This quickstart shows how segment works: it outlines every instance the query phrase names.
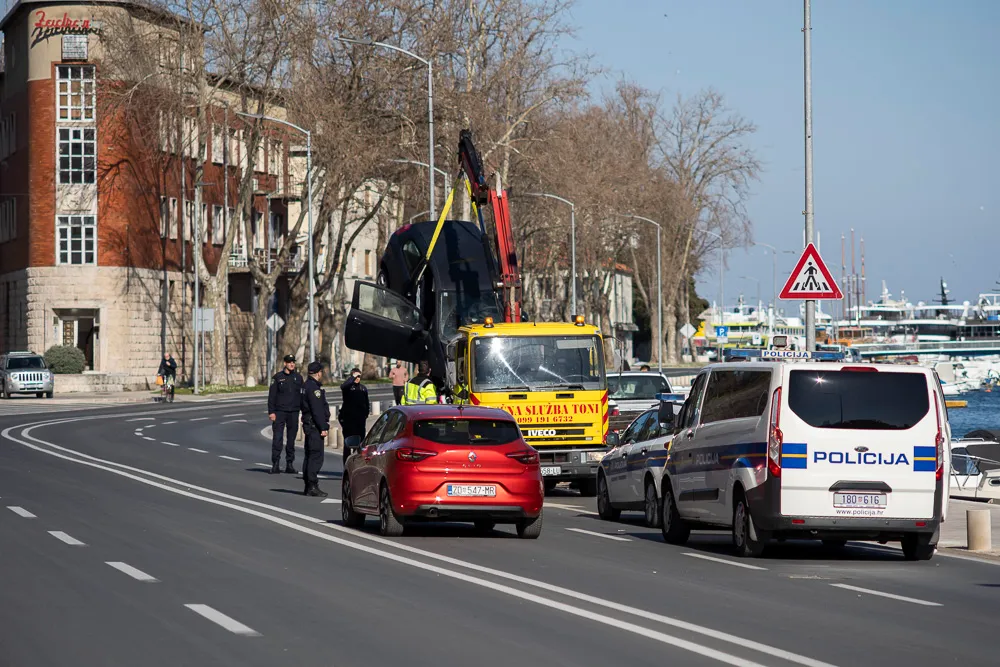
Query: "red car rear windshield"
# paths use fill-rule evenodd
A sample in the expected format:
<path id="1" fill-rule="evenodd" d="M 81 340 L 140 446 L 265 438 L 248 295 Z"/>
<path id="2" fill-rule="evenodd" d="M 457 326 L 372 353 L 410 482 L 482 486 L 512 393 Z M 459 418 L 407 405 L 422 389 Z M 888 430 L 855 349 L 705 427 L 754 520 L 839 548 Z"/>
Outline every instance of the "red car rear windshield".
<path id="1" fill-rule="evenodd" d="M 437 419 L 435 420 L 421 420 L 414 423 L 413 430 L 415 436 L 436 443 L 448 445 L 496 445 L 509 443 L 521 438 L 516 422 L 507 420 L 467 419 Z"/>

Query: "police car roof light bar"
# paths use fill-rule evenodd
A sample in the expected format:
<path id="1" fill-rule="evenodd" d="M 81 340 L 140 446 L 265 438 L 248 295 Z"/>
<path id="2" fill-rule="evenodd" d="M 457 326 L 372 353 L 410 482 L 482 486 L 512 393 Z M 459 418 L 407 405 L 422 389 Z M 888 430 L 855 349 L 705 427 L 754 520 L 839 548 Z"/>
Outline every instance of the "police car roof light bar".
<path id="1" fill-rule="evenodd" d="M 735 359 L 769 361 L 800 360 L 835 361 L 845 361 L 847 354 L 840 352 L 814 352 L 791 350 L 777 350 L 743 349 L 724 349 L 724 358 L 728 360 Z"/>

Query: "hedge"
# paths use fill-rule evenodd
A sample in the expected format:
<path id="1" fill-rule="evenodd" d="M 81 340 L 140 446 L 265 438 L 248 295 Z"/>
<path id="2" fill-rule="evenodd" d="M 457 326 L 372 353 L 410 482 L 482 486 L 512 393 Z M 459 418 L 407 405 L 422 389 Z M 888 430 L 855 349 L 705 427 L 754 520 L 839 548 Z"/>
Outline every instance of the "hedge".
<path id="1" fill-rule="evenodd" d="M 79 374 L 83 372 L 86 366 L 86 359 L 82 350 L 74 346 L 53 346 L 44 354 L 46 363 L 51 370 L 56 374 Z"/>

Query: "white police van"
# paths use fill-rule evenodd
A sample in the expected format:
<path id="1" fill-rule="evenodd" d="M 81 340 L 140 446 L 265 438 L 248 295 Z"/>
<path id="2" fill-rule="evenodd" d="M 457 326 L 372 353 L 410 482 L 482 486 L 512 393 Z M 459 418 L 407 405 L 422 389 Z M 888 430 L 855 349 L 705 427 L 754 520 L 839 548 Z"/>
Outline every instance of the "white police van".
<path id="1" fill-rule="evenodd" d="M 831 546 L 842 546 L 847 540 L 900 541 L 907 560 L 927 560 L 933 556 L 947 508 L 947 479 L 950 466 L 950 434 L 943 394 L 934 370 L 913 366 L 843 363 L 843 354 L 769 350 L 729 350 L 730 362 L 709 365 L 697 377 L 678 417 L 665 403 L 659 419 L 675 433 L 661 451 L 649 450 L 646 463 L 649 480 L 658 480 L 662 532 L 667 543 L 685 544 L 693 527 L 731 529 L 737 554 L 757 558 L 771 539 L 818 539 Z M 662 476 L 651 469 L 663 466 Z"/>

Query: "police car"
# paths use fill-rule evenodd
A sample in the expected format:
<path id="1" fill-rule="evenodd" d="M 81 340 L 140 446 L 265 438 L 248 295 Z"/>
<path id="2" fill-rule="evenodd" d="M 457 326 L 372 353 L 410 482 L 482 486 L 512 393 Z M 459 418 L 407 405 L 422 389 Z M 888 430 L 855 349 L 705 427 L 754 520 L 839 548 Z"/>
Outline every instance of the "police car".
<path id="1" fill-rule="evenodd" d="M 950 464 L 950 433 L 941 386 L 933 370 L 915 366 L 844 363 L 844 354 L 770 350 L 729 350 L 730 363 L 711 364 L 699 373 L 679 414 L 668 407 L 659 410 L 660 423 L 668 425 L 673 436 L 643 452 L 640 472 L 638 460 L 625 466 L 636 468 L 637 485 L 645 490 L 652 484 L 658 498 L 661 530 L 667 543 L 684 544 L 693 528 L 730 529 L 738 555 L 757 558 L 771 539 L 820 539 L 830 546 L 841 546 L 849 540 L 899 541 L 908 560 L 927 560 L 933 556 L 947 508 L 946 479 Z M 612 468 L 604 469 L 607 486 Z"/>

